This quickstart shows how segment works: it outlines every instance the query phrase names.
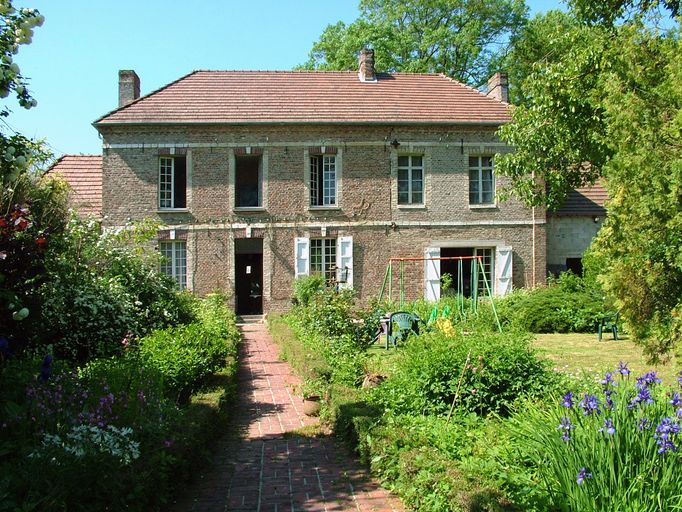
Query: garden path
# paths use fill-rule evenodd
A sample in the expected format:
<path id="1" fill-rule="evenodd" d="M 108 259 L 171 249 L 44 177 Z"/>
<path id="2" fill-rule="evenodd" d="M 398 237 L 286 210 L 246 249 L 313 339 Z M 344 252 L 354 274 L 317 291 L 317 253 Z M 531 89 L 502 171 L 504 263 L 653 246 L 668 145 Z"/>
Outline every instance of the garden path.
<path id="1" fill-rule="evenodd" d="M 239 440 L 226 438 L 218 445 L 213 466 L 206 474 L 201 476 L 174 508 L 176 512 L 250 511 L 254 512 L 333 511 L 379 512 L 404 510 L 400 502 L 367 476 L 366 471 L 341 447 L 331 437 L 322 435 L 308 436 L 295 432 L 304 427 L 311 427 L 305 430 L 315 431 L 318 420 L 304 415 L 301 409 L 302 400 L 292 393 L 292 386 L 301 383 L 292 373 L 288 365 L 278 360 L 278 349 L 263 324 L 246 324 L 241 327 L 243 341 L 241 345 L 238 402 L 232 428 L 236 425 L 240 432 Z"/>

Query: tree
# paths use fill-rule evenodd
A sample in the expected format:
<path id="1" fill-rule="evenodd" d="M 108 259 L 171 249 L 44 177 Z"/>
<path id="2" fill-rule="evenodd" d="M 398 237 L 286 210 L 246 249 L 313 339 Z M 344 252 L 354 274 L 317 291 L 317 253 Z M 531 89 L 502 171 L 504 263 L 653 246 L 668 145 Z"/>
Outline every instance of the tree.
<path id="1" fill-rule="evenodd" d="M 475 86 L 483 85 L 500 62 L 509 40 L 526 22 L 527 9 L 523 0 L 490 0 L 483 2 L 479 0 L 360 0 L 360 17 L 349 25 L 339 22 L 326 28 L 310 52 L 309 59 L 301 68 L 308 69 L 337 70 L 357 70 L 357 53 L 364 47 L 375 48 L 375 66 L 377 71 L 432 72 L 444 74 Z"/>
<path id="2" fill-rule="evenodd" d="M 679 316 L 682 311 L 682 61 L 682 46 L 679 26 L 662 33 L 651 20 L 660 15 L 658 2 L 641 1 L 639 14 L 616 23 L 612 17 L 600 22 L 596 17 L 581 21 L 564 34 L 547 40 L 554 58 L 538 63 L 522 83 L 524 103 L 514 110 L 511 123 L 500 130 L 501 138 L 516 147 L 516 152 L 496 159 L 496 171 L 511 178 L 509 190 L 529 204 L 559 206 L 569 189 L 601 178 L 609 193 L 606 221 L 591 249 L 591 258 L 600 282 L 622 312 L 637 339 L 641 340 L 653 357 L 664 354 L 682 339 Z M 577 10 L 576 19 L 584 15 L 584 11 Z M 619 2 L 633 7 L 635 2 Z M 574 4 L 589 4 L 574 0 Z"/>

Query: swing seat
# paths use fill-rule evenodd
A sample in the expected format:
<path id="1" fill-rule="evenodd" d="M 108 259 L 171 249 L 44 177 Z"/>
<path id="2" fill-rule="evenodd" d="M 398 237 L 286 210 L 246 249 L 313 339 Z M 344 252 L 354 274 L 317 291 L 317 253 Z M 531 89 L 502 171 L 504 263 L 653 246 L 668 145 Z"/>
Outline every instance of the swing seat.
<path id="1" fill-rule="evenodd" d="M 408 337 L 411 333 L 419 334 L 419 317 L 409 312 L 400 311 L 391 313 L 389 316 L 387 324 L 386 349 L 389 349 L 389 343 L 391 343 L 393 347 L 396 347 L 398 342 L 402 341 Z"/>

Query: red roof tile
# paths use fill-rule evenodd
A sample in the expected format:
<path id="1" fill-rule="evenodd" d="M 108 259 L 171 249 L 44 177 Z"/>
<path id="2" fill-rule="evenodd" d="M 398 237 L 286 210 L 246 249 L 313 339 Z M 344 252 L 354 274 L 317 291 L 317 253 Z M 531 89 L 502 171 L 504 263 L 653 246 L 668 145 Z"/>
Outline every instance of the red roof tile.
<path id="1" fill-rule="evenodd" d="M 560 216 L 601 216 L 605 215 L 606 211 L 604 206 L 608 196 L 606 189 L 599 183 L 595 183 L 594 185 L 582 187 L 570 191 L 562 206 L 553 213 L 553 215 Z"/>
<path id="2" fill-rule="evenodd" d="M 94 215 L 101 218 L 102 212 L 102 156 L 96 155 L 64 155 L 53 164 L 46 174 L 50 176 L 58 175 L 64 178 L 71 187 L 70 202 L 82 215 Z"/>
<path id="3" fill-rule="evenodd" d="M 472 88 L 442 75 L 398 73 L 388 74 L 378 73 L 376 82 L 360 82 L 357 72 L 279 71 L 195 71 L 174 82 L 98 119 L 95 125 L 106 125 L 124 123 L 228 123 L 241 124 L 264 123 L 395 123 L 500 124 L 509 121 L 509 105 L 491 98 Z"/>

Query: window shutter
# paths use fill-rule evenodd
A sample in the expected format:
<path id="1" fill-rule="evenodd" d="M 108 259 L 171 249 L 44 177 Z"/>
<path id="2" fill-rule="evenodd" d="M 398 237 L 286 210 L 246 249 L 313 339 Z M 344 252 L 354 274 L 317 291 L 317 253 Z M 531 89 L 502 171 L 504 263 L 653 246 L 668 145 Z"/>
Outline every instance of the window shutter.
<path id="1" fill-rule="evenodd" d="M 296 278 L 309 275 L 310 266 L 309 262 L 310 242 L 309 238 L 302 237 L 300 238 L 295 238 L 295 276 Z"/>
<path id="2" fill-rule="evenodd" d="M 497 247 L 495 257 L 495 295 L 500 296 L 504 296 L 512 291 L 512 247 Z"/>
<path id="3" fill-rule="evenodd" d="M 347 269 L 346 282 L 340 284 L 340 288 L 353 289 L 353 241 L 352 236 L 340 236 L 337 240 L 337 280 L 342 279 L 345 272 Z"/>
<path id="4" fill-rule="evenodd" d="M 425 268 L 424 272 L 425 292 L 425 299 L 429 301 L 438 301 L 440 298 L 440 260 L 435 258 L 440 258 L 440 248 L 427 248 L 425 252 Z"/>

